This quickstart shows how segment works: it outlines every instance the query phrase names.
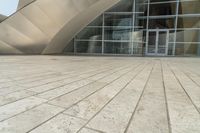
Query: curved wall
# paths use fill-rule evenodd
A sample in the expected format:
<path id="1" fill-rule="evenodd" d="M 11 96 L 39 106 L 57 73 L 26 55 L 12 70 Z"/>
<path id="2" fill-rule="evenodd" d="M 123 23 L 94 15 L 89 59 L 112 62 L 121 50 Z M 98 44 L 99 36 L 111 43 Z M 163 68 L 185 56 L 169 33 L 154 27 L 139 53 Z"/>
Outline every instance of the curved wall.
<path id="1" fill-rule="evenodd" d="M 18 7 L 17 9 L 20 9 L 30 3 L 34 1 L 35 0 L 19 0 Z"/>
<path id="2" fill-rule="evenodd" d="M 16 13 L 10 17 L 6 20 L 0 23 L 0 43 L 1 49 L 0 54 L 40 54 L 45 53 L 43 54 L 61 53 L 63 49 L 67 43 L 72 37 L 86 25 L 90 23 L 94 18 L 121 0 L 83 0 L 79 1 L 75 0 L 36 0 L 36 1 L 27 6 Z M 23 6 L 24 2 L 25 1 L 21 0 Z M 7 51 L 2 53 L 1 51 Z"/>
<path id="3" fill-rule="evenodd" d="M 119 2 L 121 0 L 98 0 L 100 1 L 96 1 L 96 3 L 91 6 L 83 11 L 84 12 L 80 12 L 72 17 L 63 27 L 55 36 L 51 41 L 49 45 L 47 46 L 43 52 L 43 54 L 50 54 L 61 53 L 68 43 L 72 40 L 75 35 L 79 32 L 93 20 L 98 16 L 100 15 L 106 10 L 111 7 L 115 4 Z M 85 6 L 87 7 L 86 3 Z"/>

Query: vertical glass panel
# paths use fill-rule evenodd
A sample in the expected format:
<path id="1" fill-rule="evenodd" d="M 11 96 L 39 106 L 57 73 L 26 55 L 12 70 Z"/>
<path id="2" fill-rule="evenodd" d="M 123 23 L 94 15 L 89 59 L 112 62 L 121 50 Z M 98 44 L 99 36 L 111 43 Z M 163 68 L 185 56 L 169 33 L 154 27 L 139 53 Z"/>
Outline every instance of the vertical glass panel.
<path id="1" fill-rule="evenodd" d="M 168 43 L 168 55 L 173 55 L 174 43 Z"/>
<path id="2" fill-rule="evenodd" d="M 148 2 L 148 0 L 135 0 L 136 2 L 136 4 L 147 4 Z"/>
<path id="3" fill-rule="evenodd" d="M 106 13 L 105 16 L 105 26 L 132 26 L 133 24 L 133 20 L 132 22 L 133 18 L 132 20 L 133 16 L 132 13 L 125 13 L 123 14 L 119 13 L 121 14 L 115 13 Z"/>
<path id="4" fill-rule="evenodd" d="M 198 42 L 197 45 L 197 56 L 200 56 L 200 42 Z"/>
<path id="5" fill-rule="evenodd" d="M 66 53 L 73 53 L 74 51 L 74 39 L 70 41 L 67 45 L 63 52 Z"/>
<path id="6" fill-rule="evenodd" d="M 168 37 L 167 32 L 165 31 L 161 31 L 160 33 L 159 31 L 158 40 L 158 49 L 157 53 L 160 54 L 165 54 L 166 52 L 166 45 Z"/>
<path id="7" fill-rule="evenodd" d="M 195 43 L 187 43 L 185 44 L 184 45 L 184 52 L 186 56 L 196 56 L 198 53 L 199 48 L 199 44 Z"/>
<path id="8" fill-rule="evenodd" d="M 81 31 L 76 37 L 76 39 L 80 39 L 95 40 L 102 40 L 102 28 L 100 27 L 95 28 L 97 27 L 87 27 Z"/>
<path id="9" fill-rule="evenodd" d="M 175 22 L 175 17 L 173 18 L 163 18 L 149 19 L 149 29 L 171 29 L 175 28 L 175 24 L 174 26 Z"/>
<path id="10" fill-rule="evenodd" d="M 165 2 L 174 1 L 176 0 L 150 0 L 151 3 L 161 2 Z"/>
<path id="11" fill-rule="evenodd" d="M 104 44 L 104 53 L 109 54 L 129 54 L 131 53 L 132 43 L 130 42 L 110 42 L 106 41 Z"/>
<path id="12" fill-rule="evenodd" d="M 102 42 L 100 41 L 77 41 L 75 42 L 76 48 L 76 52 L 79 53 L 101 53 L 102 51 Z"/>
<path id="13" fill-rule="evenodd" d="M 134 14 L 135 20 L 134 25 L 135 23 L 135 30 L 145 29 L 147 24 L 147 19 L 148 5 L 146 4 L 137 4 L 135 8 L 135 12 L 137 13 Z M 138 1 L 139 3 L 139 0 Z"/>
<path id="14" fill-rule="evenodd" d="M 104 54 L 137 54 L 148 53 L 154 55 L 164 55 L 167 51 L 168 55 L 173 55 L 174 47 L 176 41 L 176 50 L 175 48 L 176 55 L 181 55 L 185 56 L 192 55 L 199 55 L 200 51 L 199 45 L 200 39 L 200 24 L 199 9 L 200 0 L 180 0 L 180 3 L 176 0 L 121 0 L 120 2 L 110 9 L 104 13 L 104 23 L 103 20 L 103 14 L 97 18 L 76 36 L 75 42 L 77 49 L 76 51 L 79 53 L 102 53 L 102 42 L 104 42 Z M 177 25 L 178 31 L 176 32 L 176 11 L 177 3 L 179 3 L 179 12 Z M 148 47 L 147 52 L 145 46 L 147 45 L 143 42 L 148 42 Z M 149 11 L 148 10 L 148 1 L 150 2 Z M 146 35 L 148 35 L 148 40 L 146 40 Z M 71 47 L 71 51 L 75 47 Z M 137 5 L 133 6 L 134 2 Z M 179 15 L 181 14 L 188 14 L 186 15 Z"/>
<path id="15" fill-rule="evenodd" d="M 132 12 L 133 8 L 132 9 L 133 5 L 133 0 L 121 0 L 120 2 L 106 12 Z"/>
<path id="16" fill-rule="evenodd" d="M 124 26 L 120 26 L 122 27 L 111 27 L 105 28 L 105 32 L 104 37 L 105 40 L 120 40 L 118 41 L 123 40 L 131 40 L 132 31 L 132 27 Z"/>
<path id="17" fill-rule="evenodd" d="M 200 56 L 200 43 L 176 43 L 176 55 L 187 56 Z"/>
<path id="18" fill-rule="evenodd" d="M 200 12 L 200 7 L 199 9 L 200 5 L 200 1 L 199 0 L 196 0 L 192 1 L 188 1 L 180 2 L 179 7 L 179 14 L 199 14 Z"/>
<path id="19" fill-rule="evenodd" d="M 177 36 L 176 41 L 179 42 L 200 42 L 200 29 L 198 30 L 178 30 L 177 33 L 176 38 Z"/>
<path id="20" fill-rule="evenodd" d="M 171 43 L 169 42 L 174 43 L 175 37 L 175 30 L 169 30 L 169 35 L 168 42 Z"/>
<path id="21" fill-rule="evenodd" d="M 156 51 L 156 38 L 157 40 L 156 34 L 157 36 L 156 32 L 149 32 L 149 36 L 148 45 L 148 53 L 152 54 L 151 53 L 153 54 L 154 53 L 155 55 Z"/>
<path id="22" fill-rule="evenodd" d="M 144 45 L 145 47 L 144 40 L 145 40 L 144 37 L 143 31 L 136 31 L 132 33 L 133 48 L 133 54 L 136 55 L 142 55 L 144 52 Z"/>
<path id="23" fill-rule="evenodd" d="M 171 3 L 167 3 L 157 4 L 150 4 L 149 14 L 150 16 L 154 16 L 169 15 L 175 15 L 176 13 L 176 7 L 177 3 L 175 2 Z"/>
<path id="24" fill-rule="evenodd" d="M 149 4 L 140 4 L 136 5 L 135 9 L 136 7 L 135 11 L 138 12 L 143 12 L 141 13 L 145 14 L 145 17 L 147 15 L 148 5 Z"/>
<path id="25" fill-rule="evenodd" d="M 144 36 L 143 31 L 134 31 L 132 34 L 132 40 L 135 42 L 143 42 L 144 40 Z"/>
<path id="26" fill-rule="evenodd" d="M 103 24 L 103 16 L 101 14 L 100 16 L 96 18 L 93 22 L 92 22 L 87 26 L 102 26 Z"/>
<path id="27" fill-rule="evenodd" d="M 147 23 L 147 19 L 146 18 L 142 18 L 136 17 L 135 22 L 134 30 L 137 31 L 139 31 L 143 29 L 146 29 Z"/>
<path id="28" fill-rule="evenodd" d="M 200 30 L 179 30 L 177 31 L 176 40 L 176 55 L 189 56 L 200 56 Z"/>
<path id="29" fill-rule="evenodd" d="M 175 54 L 178 55 L 184 56 L 184 45 L 179 43 L 176 43 Z"/>
<path id="30" fill-rule="evenodd" d="M 133 42 L 133 55 L 143 55 L 145 48 L 144 50 L 144 45 L 146 44 L 139 42 Z"/>
<path id="31" fill-rule="evenodd" d="M 147 9 L 148 11 L 148 6 L 146 5 L 138 5 L 134 8 L 136 8 L 135 11 L 137 13 L 134 14 L 135 20 L 134 25 L 135 23 L 135 28 L 136 30 L 145 29 L 147 24 L 147 11 L 148 13 Z"/>
<path id="32" fill-rule="evenodd" d="M 198 17 L 178 17 L 178 21 L 177 28 L 200 28 L 200 17 L 196 16 Z"/>

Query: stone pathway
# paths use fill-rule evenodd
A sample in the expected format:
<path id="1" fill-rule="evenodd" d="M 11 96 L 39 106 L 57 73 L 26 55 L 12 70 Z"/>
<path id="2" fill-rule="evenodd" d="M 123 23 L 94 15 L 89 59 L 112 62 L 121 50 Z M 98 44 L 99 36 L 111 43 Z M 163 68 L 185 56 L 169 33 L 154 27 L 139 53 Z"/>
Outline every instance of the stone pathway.
<path id="1" fill-rule="evenodd" d="M 0 56 L 0 133 L 95 133 L 200 133 L 200 58 L 160 58 L 124 57 L 101 57 L 67 56 Z"/>

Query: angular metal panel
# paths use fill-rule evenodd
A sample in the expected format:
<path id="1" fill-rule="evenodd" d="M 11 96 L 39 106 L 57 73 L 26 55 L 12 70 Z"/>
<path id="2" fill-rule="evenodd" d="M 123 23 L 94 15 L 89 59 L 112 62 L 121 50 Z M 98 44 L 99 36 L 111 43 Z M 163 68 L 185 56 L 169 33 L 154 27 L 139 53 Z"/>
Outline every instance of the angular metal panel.
<path id="1" fill-rule="evenodd" d="M 0 42 L 0 54 L 24 54 L 22 52 L 15 48 L 1 41 Z"/>
<path id="2" fill-rule="evenodd" d="M 26 45 L 33 44 L 33 41 L 29 38 L 18 31 L 12 27 L 5 23 L 1 23 L 0 28 L 0 40 L 1 40 L 6 43 L 11 45 L 12 46 L 16 47 L 18 46 L 22 46 Z"/>
<path id="3" fill-rule="evenodd" d="M 87 0 L 82 0 L 77 2 L 77 0 L 73 0 L 74 5 L 76 6 L 77 10 L 81 11 L 89 7 L 96 2 L 98 1 L 91 2 L 90 0 L 90 2 Z"/>
<path id="4" fill-rule="evenodd" d="M 36 53 L 41 54 L 44 49 L 44 54 L 53 53 L 60 53 L 68 42 L 70 41 L 72 37 L 99 15 L 107 9 L 121 0 L 38 0 L 26 6 L 0 24 L 0 40 L 3 42 L 1 48 L 6 50 L 14 53 L 13 49 L 17 49 L 27 54 L 27 53 L 31 54 Z M 21 0 L 18 7 L 22 7 L 33 0 Z"/>
<path id="5" fill-rule="evenodd" d="M 17 49 L 23 52 L 24 53 L 29 54 L 38 53 L 36 54 L 42 53 L 40 52 L 44 49 L 44 45 L 40 44 L 40 45 L 35 44 L 33 40 L 26 36 L 22 33 L 18 31 L 14 28 L 4 22 L 5 23 L 1 23 L 0 28 L 0 40 L 4 42 L 9 45 L 9 46 Z"/>
<path id="6" fill-rule="evenodd" d="M 59 30 L 60 29 L 58 24 L 57 24 L 44 13 L 44 11 L 40 10 L 42 9 L 38 7 L 35 3 L 34 1 L 34 4 L 32 4 L 20 11 L 20 13 L 21 13 L 28 19 L 37 27 L 43 32 L 50 37 L 53 37 Z"/>
<path id="7" fill-rule="evenodd" d="M 32 2 L 33 1 L 35 0 L 19 0 L 18 6 L 18 10 L 19 9 Z"/>
<path id="8" fill-rule="evenodd" d="M 18 31 L 25 35 L 33 40 L 34 44 L 47 44 L 48 42 L 48 37 L 37 27 L 33 24 L 27 19 L 19 12 L 17 13 L 13 16 L 8 19 L 5 23 L 13 27 L 14 28 Z"/>
<path id="9" fill-rule="evenodd" d="M 73 14 L 77 12 L 72 12 L 69 10 L 72 8 L 72 9 L 74 9 L 74 6 L 73 5 L 69 5 L 71 6 L 71 8 L 70 9 L 67 9 L 69 7 L 63 7 L 61 6 L 62 2 L 64 4 L 65 2 L 58 0 L 43 0 L 39 1 L 35 2 L 35 3 L 54 23 L 56 23 L 57 27 L 58 25 L 60 29 L 64 23 L 67 20 L 65 19 L 70 19 L 72 15 L 73 16 L 75 15 Z M 71 0 L 66 0 L 69 1 Z M 76 10 L 72 10 L 75 11 L 76 11 Z"/>

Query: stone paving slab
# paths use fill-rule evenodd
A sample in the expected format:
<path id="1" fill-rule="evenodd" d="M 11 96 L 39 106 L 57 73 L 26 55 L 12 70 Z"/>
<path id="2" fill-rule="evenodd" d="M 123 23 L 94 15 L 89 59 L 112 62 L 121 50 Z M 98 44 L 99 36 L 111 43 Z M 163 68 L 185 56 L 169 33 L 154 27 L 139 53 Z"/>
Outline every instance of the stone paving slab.
<path id="1" fill-rule="evenodd" d="M 146 58 L 138 57 L 109 57 L 75 56 L 0 56 L 0 133 L 200 133 L 200 58 L 170 58 L 150 57 Z"/>

